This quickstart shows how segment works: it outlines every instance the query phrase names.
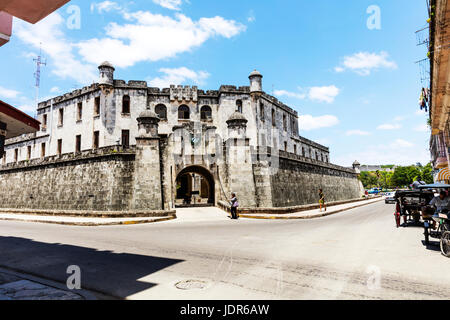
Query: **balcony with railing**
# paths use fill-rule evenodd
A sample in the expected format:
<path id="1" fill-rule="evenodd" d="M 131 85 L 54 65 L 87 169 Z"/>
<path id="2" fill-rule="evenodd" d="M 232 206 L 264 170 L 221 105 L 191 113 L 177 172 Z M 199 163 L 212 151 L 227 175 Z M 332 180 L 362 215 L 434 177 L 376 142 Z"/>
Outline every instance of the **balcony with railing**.
<path id="1" fill-rule="evenodd" d="M 448 167 L 448 156 L 447 158 L 448 152 L 448 143 L 446 146 L 446 141 L 448 141 L 448 137 L 446 140 L 444 133 L 440 133 L 440 134 L 432 136 L 430 144 L 430 149 L 432 160 L 433 165 L 435 169 L 441 169 L 447 167 Z"/>

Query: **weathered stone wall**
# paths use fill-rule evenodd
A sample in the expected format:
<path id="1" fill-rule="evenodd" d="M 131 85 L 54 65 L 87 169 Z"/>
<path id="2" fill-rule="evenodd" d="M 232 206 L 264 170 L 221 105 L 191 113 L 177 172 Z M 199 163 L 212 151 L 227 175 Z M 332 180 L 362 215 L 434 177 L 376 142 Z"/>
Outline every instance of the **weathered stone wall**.
<path id="1" fill-rule="evenodd" d="M 75 210 L 118 211 L 130 209 L 135 157 L 134 152 L 114 149 L 97 150 L 76 155 L 71 154 L 58 157 L 50 157 L 43 160 L 36 160 L 0 167 L 0 208 L 17 208 Z"/>
<path id="2" fill-rule="evenodd" d="M 319 199 L 318 193 L 318 189 L 322 188 L 327 201 L 337 201 L 361 198 L 362 194 L 359 181 L 356 174 L 353 170 L 300 157 L 281 153 L 279 160 L 279 167 L 277 172 L 271 177 L 272 201 L 274 207 L 285 207 L 317 203 Z"/>

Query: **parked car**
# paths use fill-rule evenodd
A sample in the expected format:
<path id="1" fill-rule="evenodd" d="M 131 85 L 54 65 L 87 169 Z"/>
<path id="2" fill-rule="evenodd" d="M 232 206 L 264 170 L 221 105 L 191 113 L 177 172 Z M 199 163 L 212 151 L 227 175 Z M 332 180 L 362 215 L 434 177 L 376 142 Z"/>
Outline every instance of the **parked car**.
<path id="1" fill-rule="evenodd" d="M 369 195 L 378 195 L 381 191 L 381 189 L 379 188 L 374 188 L 369 190 L 368 191 Z"/>
<path id="2" fill-rule="evenodd" d="M 395 205 L 396 201 L 396 197 L 395 199 L 396 192 L 390 192 L 386 194 L 385 199 L 385 203 L 388 204 L 394 203 Z"/>

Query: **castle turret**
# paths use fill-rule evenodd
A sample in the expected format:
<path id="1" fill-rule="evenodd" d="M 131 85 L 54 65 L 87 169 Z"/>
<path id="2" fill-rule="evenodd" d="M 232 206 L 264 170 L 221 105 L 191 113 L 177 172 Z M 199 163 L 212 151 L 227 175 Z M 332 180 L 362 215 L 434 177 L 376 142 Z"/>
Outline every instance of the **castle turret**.
<path id="1" fill-rule="evenodd" d="M 228 168 L 227 173 L 229 175 L 227 179 L 228 183 L 228 187 L 231 192 L 235 192 L 239 198 L 243 207 L 252 207 L 256 205 L 255 196 L 255 184 L 251 182 L 247 183 L 242 183 L 242 180 L 236 177 L 244 177 L 253 175 L 253 167 L 251 153 L 250 140 L 246 134 L 247 125 L 248 121 L 243 114 L 235 111 L 227 121 L 228 129 L 228 138 L 226 141 L 226 163 Z"/>
<path id="2" fill-rule="evenodd" d="M 262 81 L 263 77 L 261 73 L 256 70 L 254 70 L 250 75 L 249 77 L 250 81 L 250 92 L 253 93 L 261 93 L 263 92 L 262 85 Z"/>
<path id="3" fill-rule="evenodd" d="M 361 166 L 361 164 L 357 161 L 355 161 L 352 166 L 355 171 L 355 172 L 359 174 L 361 171 L 360 172 Z"/>
<path id="4" fill-rule="evenodd" d="M 141 113 L 137 119 L 138 123 L 138 135 L 136 139 L 135 172 L 133 197 L 132 202 L 132 208 L 135 210 L 159 210 L 163 209 L 163 201 L 161 179 L 160 149 L 160 141 L 158 133 L 158 125 L 160 120 L 156 114 L 150 110 L 146 110 Z"/>
<path id="5" fill-rule="evenodd" d="M 105 61 L 98 67 L 99 71 L 99 83 L 102 84 L 106 85 L 110 85 L 112 86 L 114 82 L 114 73 L 115 69 L 112 64 L 106 61 Z"/>
<path id="6" fill-rule="evenodd" d="M 228 137 L 230 138 L 234 138 L 245 139 L 246 137 L 246 133 L 247 125 L 248 121 L 242 113 L 236 111 L 236 112 L 232 114 L 230 118 L 226 121 L 228 126 Z"/>

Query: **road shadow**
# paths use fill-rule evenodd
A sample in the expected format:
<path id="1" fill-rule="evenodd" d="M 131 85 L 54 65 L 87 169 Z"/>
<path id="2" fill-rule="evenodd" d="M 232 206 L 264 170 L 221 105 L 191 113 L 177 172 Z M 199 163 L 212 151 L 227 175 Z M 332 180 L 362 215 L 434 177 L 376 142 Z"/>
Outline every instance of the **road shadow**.
<path id="1" fill-rule="evenodd" d="M 81 270 L 81 283 L 82 289 L 89 289 L 119 298 L 123 298 L 153 287 L 158 284 L 139 281 L 139 279 L 184 261 L 180 260 L 158 257 L 124 253 L 116 253 L 109 251 L 100 251 L 95 249 L 56 243 L 50 244 L 17 237 L 0 237 L 0 266 L 42 277 L 59 282 L 65 283 L 70 275 L 66 273 L 68 266 L 77 265 Z"/>
<path id="2" fill-rule="evenodd" d="M 430 239 L 428 246 L 425 242 L 425 240 L 422 240 L 422 243 L 423 245 L 427 250 L 439 252 L 441 251 L 440 248 L 440 242 L 438 241 L 431 241 Z"/>

